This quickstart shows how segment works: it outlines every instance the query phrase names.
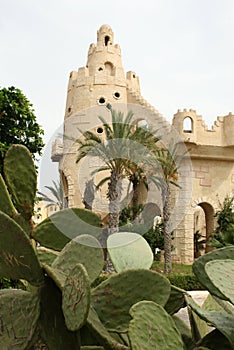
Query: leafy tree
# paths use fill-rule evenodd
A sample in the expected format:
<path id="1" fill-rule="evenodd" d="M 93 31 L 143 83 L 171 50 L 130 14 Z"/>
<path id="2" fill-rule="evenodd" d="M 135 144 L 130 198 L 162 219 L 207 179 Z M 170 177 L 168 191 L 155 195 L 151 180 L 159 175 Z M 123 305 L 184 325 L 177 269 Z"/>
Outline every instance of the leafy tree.
<path id="1" fill-rule="evenodd" d="M 36 121 L 36 119 L 32 105 L 26 97 L 21 91 L 21 90 L 14 87 L 0 89 L 0 172 L 2 172 L 3 162 L 4 156 L 8 148 L 13 144 L 21 144 L 26 146 L 32 154 L 34 158 L 36 154 L 40 155 L 44 145 L 42 138 L 44 132 Z"/>
<path id="2" fill-rule="evenodd" d="M 64 195 L 62 183 L 61 178 L 58 182 L 52 181 L 53 185 L 54 186 L 45 186 L 50 192 L 52 196 L 50 196 L 46 194 L 39 191 L 38 193 L 39 195 L 38 199 L 44 201 L 48 203 L 47 206 L 48 207 L 53 206 L 55 205 L 59 207 L 59 210 L 62 210 L 64 207 Z"/>

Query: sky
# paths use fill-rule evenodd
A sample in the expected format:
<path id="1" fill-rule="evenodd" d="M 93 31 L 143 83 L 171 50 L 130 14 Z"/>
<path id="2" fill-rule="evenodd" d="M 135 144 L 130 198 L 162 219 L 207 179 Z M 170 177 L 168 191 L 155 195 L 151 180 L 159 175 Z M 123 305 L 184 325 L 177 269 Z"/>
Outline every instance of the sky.
<path id="1" fill-rule="evenodd" d="M 62 125 L 65 110 L 66 94 L 69 73 L 86 64 L 87 54 L 90 43 L 96 43 L 96 32 L 102 24 L 108 24 L 112 27 L 115 36 L 114 41 L 121 46 L 123 63 L 125 71 L 134 70 L 139 77 L 142 95 L 170 121 L 178 109 L 193 108 L 210 127 L 218 116 L 223 116 L 234 111 L 234 1 L 230 0 L 121 0 L 101 0 L 97 1 L 85 0 L 0 0 L 0 87 L 14 86 L 21 89 L 34 106 L 37 121 L 45 131 L 44 139 L 47 144 L 52 139 L 57 128 Z"/>

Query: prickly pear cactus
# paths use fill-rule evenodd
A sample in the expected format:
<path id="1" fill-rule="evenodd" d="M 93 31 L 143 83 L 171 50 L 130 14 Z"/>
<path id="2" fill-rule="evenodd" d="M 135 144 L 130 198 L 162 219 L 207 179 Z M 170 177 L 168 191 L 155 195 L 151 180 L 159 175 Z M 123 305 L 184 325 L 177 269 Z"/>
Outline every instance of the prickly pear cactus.
<path id="1" fill-rule="evenodd" d="M 214 330 L 207 334 L 199 343 L 200 347 L 198 347 L 198 350 L 233 350 L 227 338 L 220 332 L 216 329 L 214 329 Z"/>
<path id="2" fill-rule="evenodd" d="M 224 260 L 216 260 L 210 261 L 205 265 L 205 269 L 206 273 L 215 287 L 219 290 L 222 295 L 224 295 L 224 299 L 230 301 L 233 305 L 234 303 L 234 260 L 228 259 Z"/>
<path id="3" fill-rule="evenodd" d="M 59 252 L 43 247 L 38 247 L 36 250 L 37 255 L 40 262 L 42 264 L 52 265 L 53 262 L 59 254 Z"/>
<path id="4" fill-rule="evenodd" d="M 89 235 L 81 235 L 76 238 L 68 243 L 61 252 L 57 258 L 53 261 L 52 267 L 59 269 L 67 274 L 75 265 L 79 263 L 83 264 L 88 273 L 91 283 L 98 277 L 102 270 L 104 265 L 104 261 L 103 250 L 100 244 L 97 239 Z"/>
<path id="5" fill-rule="evenodd" d="M 80 349 L 80 343 L 79 338 L 76 332 L 72 332 L 68 330 L 65 323 L 64 316 L 62 310 L 62 294 L 61 290 L 57 287 L 53 280 L 49 276 L 45 278 L 45 283 L 41 290 L 40 294 L 41 298 L 41 310 L 39 322 L 40 335 L 42 339 L 46 344 L 49 350 L 59 350 L 72 349 L 76 350 Z"/>
<path id="6" fill-rule="evenodd" d="M 85 323 L 88 316 L 89 309 L 90 305 L 90 282 L 89 277 L 86 270 L 82 264 L 78 264 L 71 270 L 68 276 L 65 281 L 64 287 L 62 291 L 62 308 L 67 328 L 72 331 L 75 331 L 81 328 Z"/>
<path id="7" fill-rule="evenodd" d="M 106 350 L 117 350 L 115 349 L 122 350 L 128 350 L 130 349 L 126 346 L 117 342 L 114 338 L 112 338 L 110 334 L 100 320 L 96 312 L 91 305 L 89 312 L 87 320 L 87 326 L 98 341 L 104 348 Z"/>
<path id="8" fill-rule="evenodd" d="M 175 286 L 171 285 L 171 291 L 170 296 L 165 306 L 165 310 L 171 315 L 175 314 L 177 312 L 182 308 L 186 306 L 184 295 L 188 293 L 187 292 Z"/>
<path id="9" fill-rule="evenodd" d="M 171 288 L 170 283 L 165 277 L 153 271 L 142 269 L 136 270 L 128 270 L 112 276 L 100 284 L 92 291 L 91 298 L 92 303 L 100 319 L 109 331 L 126 332 L 127 330 L 130 319 L 129 310 L 133 304 L 143 300 L 153 301 L 163 306 L 165 305 L 169 297 Z"/>
<path id="10" fill-rule="evenodd" d="M 6 181 L 11 194 L 12 194 L 15 206 L 19 213 L 23 215 L 25 219 L 29 220 L 33 214 L 34 206 L 34 202 L 36 193 L 37 185 L 37 176 L 33 160 L 30 153 L 26 147 L 22 145 L 13 145 L 7 152 L 4 161 L 4 172 Z"/>
<path id="11" fill-rule="evenodd" d="M 0 204 L 0 210 L 11 217 L 17 213 L 17 212 L 12 202 L 8 191 L 5 183 L 3 179 L 1 173 L 0 176 L 0 199 L 1 197 Z"/>
<path id="12" fill-rule="evenodd" d="M 15 279 L 24 279 L 31 283 L 32 285 L 39 286 L 43 283 L 44 279 L 40 265 L 36 255 L 29 239 L 19 225 L 7 215 L 1 212 L 0 213 L 0 243 L 1 241 L 0 250 L 0 276 Z"/>
<path id="13" fill-rule="evenodd" d="M 51 266 L 44 264 L 42 264 L 43 269 L 44 269 L 46 274 L 50 277 L 61 291 L 63 290 L 67 276 L 65 273 L 58 269 L 54 268 L 51 267 Z"/>
<path id="14" fill-rule="evenodd" d="M 84 209 L 74 208 L 72 209 L 65 209 L 61 211 L 57 212 L 46 219 L 36 227 L 33 233 L 33 238 L 37 241 L 43 246 L 49 248 L 59 251 L 63 249 L 66 244 L 71 240 L 82 234 L 89 234 L 94 237 L 98 237 L 102 234 L 102 230 L 100 226 L 100 218 L 96 214 Z"/>
<path id="15" fill-rule="evenodd" d="M 129 269 L 133 269 L 142 268 L 149 269 L 153 262 L 153 254 L 151 249 L 145 239 L 140 235 L 136 233 L 130 232 L 119 232 L 109 236 L 107 240 L 107 249 L 116 272 L 120 272 Z"/>
<path id="16" fill-rule="evenodd" d="M 39 301 L 38 297 L 29 292 L 20 290 L 13 290 L 9 289 L 9 290 L 0 291 L 0 313 L 1 317 L 0 344 L 0 349 L 23 350 L 27 348 L 31 341 L 36 331 L 36 329 L 40 312 Z"/>
<path id="17" fill-rule="evenodd" d="M 229 341 L 233 349 L 234 347 L 234 316 L 229 314 L 225 312 L 211 311 L 207 311 L 203 309 L 196 304 L 191 297 L 185 296 L 186 302 L 188 306 L 189 307 L 202 319 L 204 320 L 221 332 Z"/>
<path id="18" fill-rule="evenodd" d="M 206 272 L 205 267 L 206 263 L 213 260 L 217 260 L 230 259 L 234 260 L 234 246 L 229 246 L 231 247 L 226 247 L 218 249 L 215 250 L 204 255 L 200 257 L 196 260 L 195 261 L 193 265 L 193 271 L 197 278 L 200 283 L 212 294 L 223 300 L 224 296 L 214 285 L 208 276 Z"/>
<path id="19" fill-rule="evenodd" d="M 132 350 L 153 350 L 158 349 L 169 350 L 173 349 L 180 350 L 184 350 L 184 345 L 180 334 L 176 327 L 174 322 L 172 318 L 166 312 L 163 307 L 151 301 L 141 301 L 131 307 L 130 312 L 132 319 L 129 325 L 129 337 Z"/>

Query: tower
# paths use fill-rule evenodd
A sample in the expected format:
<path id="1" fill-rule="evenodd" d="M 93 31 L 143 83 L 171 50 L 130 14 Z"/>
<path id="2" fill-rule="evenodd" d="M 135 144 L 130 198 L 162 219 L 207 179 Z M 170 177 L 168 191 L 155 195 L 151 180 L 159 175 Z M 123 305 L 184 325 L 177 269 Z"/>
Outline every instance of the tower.
<path id="1" fill-rule="evenodd" d="M 91 44 L 89 48 L 86 66 L 70 73 L 68 85 L 66 107 L 64 121 L 64 135 L 63 140 L 56 140 L 53 145 L 52 150 L 52 161 L 59 162 L 59 169 L 62 179 L 68 207 L 83 207 L 83 202 L 84 188 L 80 185 L 87 181 L 87 167 L 95 167 L 95 159 L 92 163 L 81 169 L 76 163 L 77 151 L 77 145 L 74 141 L 79 137 L 81 131 L 92 130 L 101 136 L 103 130 L 100 126 L 100 121 L 98 117 L 101 115 L 106 119 L 110 118 L 110 112 L 107 107 L 115 105 L 115 110 L 117 107 L 125 113 L 127 103 L 140 105 L 158 113 L 141 95 L 140 91 L 139 80 L 135 72 L 130 71 L 125 74 L 122 63 L 121 50 L 119 45 L 114 43 L 114 33 L 109 25 L 102 25 L 97 32 L 97 40 L 96 44 Z"/>

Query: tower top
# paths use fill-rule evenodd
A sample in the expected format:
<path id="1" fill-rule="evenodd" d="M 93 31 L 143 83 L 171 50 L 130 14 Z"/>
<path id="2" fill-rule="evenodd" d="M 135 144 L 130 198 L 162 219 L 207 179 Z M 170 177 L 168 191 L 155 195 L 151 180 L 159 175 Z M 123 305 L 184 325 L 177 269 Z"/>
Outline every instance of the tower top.
<path id="1" fill-rule="evenodd" d="M 105 24 L 100 27 L 100 28 L 97 32 L 97 43 L 100 45 L 106 46 L 113 45 L 114 38 L 114 34 L 110 26 L 106 24 Z"/>

